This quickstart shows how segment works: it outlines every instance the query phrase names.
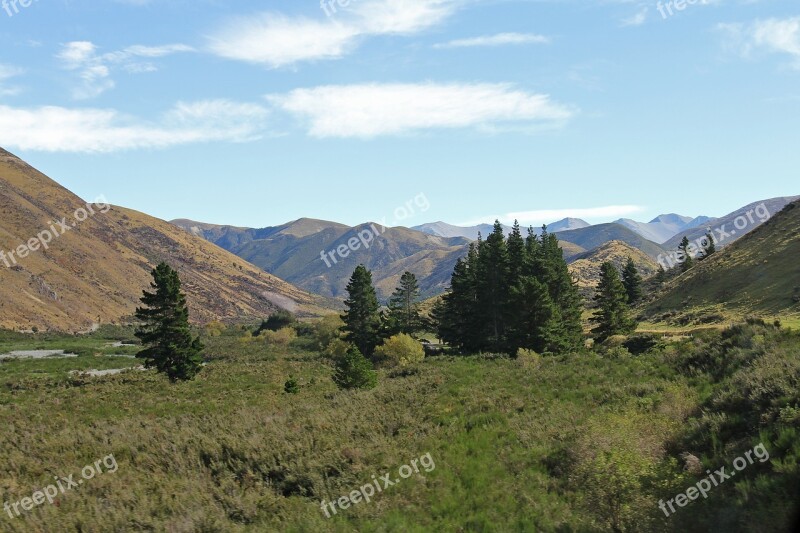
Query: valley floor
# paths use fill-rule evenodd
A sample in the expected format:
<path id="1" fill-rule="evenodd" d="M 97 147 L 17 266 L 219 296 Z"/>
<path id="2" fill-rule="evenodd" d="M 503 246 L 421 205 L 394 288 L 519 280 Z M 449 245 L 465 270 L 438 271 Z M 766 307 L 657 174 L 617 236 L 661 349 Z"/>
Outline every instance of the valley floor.
<path id="1" fill-rule="evenodd" d="M 340 392 L 331 381 L 331 366 L 303 336 L 289 348 L 271 347 L 259 339 L 243 343 L 241 330 L 230 328 L 220 336 L 205 339 L 208 364 L 193 382 L 173 384 L 149 370 L 94 377 L 70 371 L 137 367 L 130 348 L 110 345 L 127 337 L 104 329 L 85 339 L 0 335 L 0 353 L 23 349 L 65 349 L 79 357 L 0 360 L 0 497 L 11 505 L 70 475 L 83 482 L 28 511 L 0 515 L 0 531 L 641 531 L 786 531 L 800 486 L 800 337 L 770 325 L 752 324 L 733 330 L 654 346 L 638 356 L 616 348 L 603 353 L 520 360 L 489 356 L 433 357 L 412 370 L 381 370 L 378 387 L 372 391 Z M 706 477 L 702 470 L 720 468 L 762 443 L 771 459 L 752 463 L 735 478 L 666 517 L 658 501 L 673 499 Z M 374 483 L 381 484 L 373 497 L 332 513 L 321 502 L 332 502 Z M 301 384 L 298 395 L 283 392 L 290 375 Z M 88 480 L 81 470 L 92 465 L 98 473 Z M 380 480 L 389 472 L 391 487 Z"/>

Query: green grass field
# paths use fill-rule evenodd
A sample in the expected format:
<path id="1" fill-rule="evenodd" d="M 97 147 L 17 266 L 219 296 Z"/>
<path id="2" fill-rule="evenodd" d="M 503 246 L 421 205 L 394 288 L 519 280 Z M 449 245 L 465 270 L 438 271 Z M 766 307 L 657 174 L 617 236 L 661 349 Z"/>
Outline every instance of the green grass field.
<path id="1" fill-rule="evenodd" d="M 786 525 L 798 474 L 797 418 L 800 339 L 795 334 L 756 325 L 727 339 L 713 333 L 657 346 L 635 357 L 620 349 L 531 361 L 494 357 L 435 357 L 406 372 L 381 368 L 378 387 L 370 391 L 341 392 L 332 384 L 330 362 L 310 348 L 312 340 L 302 337 L 289 348 L 270 347 L 260 340 L 242 342 L 242 331 L 232 327 L 221 336 L 204 339 L 208 364 L 193 382 L 173 384 L 150 370 L 96 378 L 71 375 L 70 370 L 135 367 L 137 360 L 103 356 L 109 341 L 130 338 L 130 332 L 105 330 L 84 338 L 30 337 L 3 333 L 0 349 L 79 348 L 79 358 L 0 362 L 1 467 L 0 488 L 4 502 L 14 502 L 111 454 L 119 467 L 17 517 L 0 516 L 1 531 L 676 531 L 744 531 L 756 524 L 774 529 Z M 703 500 L 667 519 L 657 506 L 658 499 L 672 497 L 697 481 L 682 469 L 681 453 L 690 451 L 710 467 L 718 467 L 763 440 L 772 451 L 772 462 L 756 465 Z M 364 502 L 326 518 L 320 502 L 335 500 L 429 453 L 436 469 L 416 474 Z M 284 394 L 284 384 L 291 374 L 301 383 L 299 395 Z M 723 371 L 718 350 L 727 350 Z"/>

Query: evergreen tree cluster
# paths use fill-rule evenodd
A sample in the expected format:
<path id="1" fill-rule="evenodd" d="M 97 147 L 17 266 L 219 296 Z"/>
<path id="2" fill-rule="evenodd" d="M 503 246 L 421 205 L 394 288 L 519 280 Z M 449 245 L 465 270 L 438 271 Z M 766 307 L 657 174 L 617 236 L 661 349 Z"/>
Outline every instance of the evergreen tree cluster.
<path id="1" fill-rule="evenodd" d="M 485 241 L 481 239 L 470 247 L 467 257 L 458 261 L 454 269 L 450 289 L 432 313 L 438 326 L 440 338 L 463 353 L 476 353 L 485 351 L 500 352 L 515 355 L 520 348 L 530 349 L 540 353 L 563 353 L 580 349 L 583 342 L 581 321 L 582 303 L 577 287 L 568 269 L 556 236 L 548 233 L 545 226 L 540 236 L 531 228 L 524 239 L 517 222 L 507 239 L 499 220 Z"/>

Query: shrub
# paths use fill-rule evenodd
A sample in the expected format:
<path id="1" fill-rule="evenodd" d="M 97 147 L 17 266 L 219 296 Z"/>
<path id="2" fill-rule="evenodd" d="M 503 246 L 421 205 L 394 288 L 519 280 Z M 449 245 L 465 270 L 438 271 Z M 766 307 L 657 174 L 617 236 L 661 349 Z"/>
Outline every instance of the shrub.
<path id="1" fill-rule="evenodd" d="M 222 323 L 218 321 L 213 321 L 205 325 L 205 331 L 207 336 L 212 337 L 219 337 L 226 330 L 226 326 Z"/>
<path id="2" fill-rule="evenodd" d="M 288 311 L 284 310 L 279 310 L 269 316 L 267 320 L 263 321 L 254 334 L 255 336 L 259 336 L 263 331 L 271 331 L 276 332 L 280 330 L 294 325 L 297 321 L 294 315 Z"/>
<path id="3" fill-rule="evenodd" d="M 323 351 L 323 355 L 331 359 L 335 360 L 344 356 L 347 352 L 353 345 L 339 338 L 333 338 L 327 346 Z"/>
<path id="4" fill-rule="evenodd" d="M 351 347 L 344 356 L 337 358 L 333 376 L 333 380 L 340 389 L 353 389 L 358 388 L 373 389 L 377 384 L 377 374 L 374 370 L 370 361 L 366 359 L 356 347 Z"/>
<path id="5" fill-rule="evenodd" d="M 296 394 L 300 391 L 299 385 L 297 381 L 294 377 L 290 376 L 289 380 L 287 380 L 284 387 L 284 391 L 288 394 Z"/>
<path id="6" fill-rule="evenodd" d="M 533 350 L 528 349 L 520 348 L 517 353 L 516 358 L 518 364 L 524 368 L 537 369 L 540 365 L 542 360 L 542 356 Z"/>
<path id="7" fill-rule="evenodd" d="M 340 338 L 341 331 L 340 327 L 344 326 L 344 323 L 339 315 L 333 314 L 324 317 L 316 323 L 314 334 L 318 345 L 318 349 L 323 350 L 329 346 L 333 340 Z"/>
<path id="8" fill-rule="evenodd" d="M 658 339 L 651 335 L 646 335 L 642 334 L 632 336 L 625 340 L 622 344 L 631 354 L 640 355 L 649 351 L 658 345 Z"/>
<path id="9" fill-rule="evenodd" d="M 286 346 L 288 345 L 297 338 L 297 333 L 292 327 L 288 327 L 275 331 L 265 330 L 260 335 L 268 344 L 282 346 Z"/>
<path id="10" fill-rule="evenodd" d="M 425 352 L 423 346 L 411 336 L 407 334 L 398 334 L 386 340 L 383 345 L 377 348 L 375 353 L 378 358 L 389 361 L 393 366 L 397 365 L 404 367 L 421 362 L 425 357 Z"/>

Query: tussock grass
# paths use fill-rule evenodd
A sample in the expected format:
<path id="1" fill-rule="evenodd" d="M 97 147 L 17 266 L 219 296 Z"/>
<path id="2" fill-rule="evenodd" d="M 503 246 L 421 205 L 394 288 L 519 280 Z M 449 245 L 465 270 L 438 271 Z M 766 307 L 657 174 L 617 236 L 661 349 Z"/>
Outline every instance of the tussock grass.
<path id="1" fill-rule="evenodd" d="M 609 516 L 597 502 L 604 502 L 608 463 L 597 459 L 601 451 L 623 450 L 614 457 L 638 491 L 620 520 L 626 531 L 637 521 L 658 530 L 672 527 L 658 518 L 657 497 L 670 492 L 685 479 L 674 457 L 687 448 L 712 453 L 689 428 L 698 427 L 702 407 L 714 401 L 733 406 L 727 381 L 712 380 L 692 363 L 708 341 L 699 338 L 661 345 L 644 355 L 608 359 L 594 354 L 544 358 L 536 365 L 522 365 L 509 358 L 435 357 L 418 364 L 418 371 L 401 373 L 379 370 L 379 387 L 368 391 L 339 391 L 331 380 L 331 363 L 301 339 L 287 347 L 270 345 L 261 339 L 240 342 L 242 332 L 231 327 L 220 336 L 206 338 L 208 364 L 193 382 L 173 384 L 149 371 L 98 378 L 70 378 L 66 372 L 85 364 L 97 369 L 102 357 L 84 356 L 69 360 L 21 361 L 0 365 L 0 412 L 6 428 L 0 435 L 0 498 L 12 502 L 109 454 L 117 459 L 119 470 L 86 482 L 81 488 L 13 520 L 0 516 L 0 531 L 599 531 L 609 529 Z M 374 498 L 326 519 L 319 502 L 338 498 L 428 452 L 435 461 L 436 470 L 403 481 Z M 786 354 L 797 338 L 766 335 L 752 346 L 784 346 Z M 719 438 L 747 442 L 753 429 L 746 423 Z M 735 383 L 768 380 L 775 363 L 766 362 L 751 379 L 741 375 Z M 300 384 L 299 394 L 284 394 L 284 383 L 291 374 Z M 736 505 L 723 497 L 717 504 Z"/>

